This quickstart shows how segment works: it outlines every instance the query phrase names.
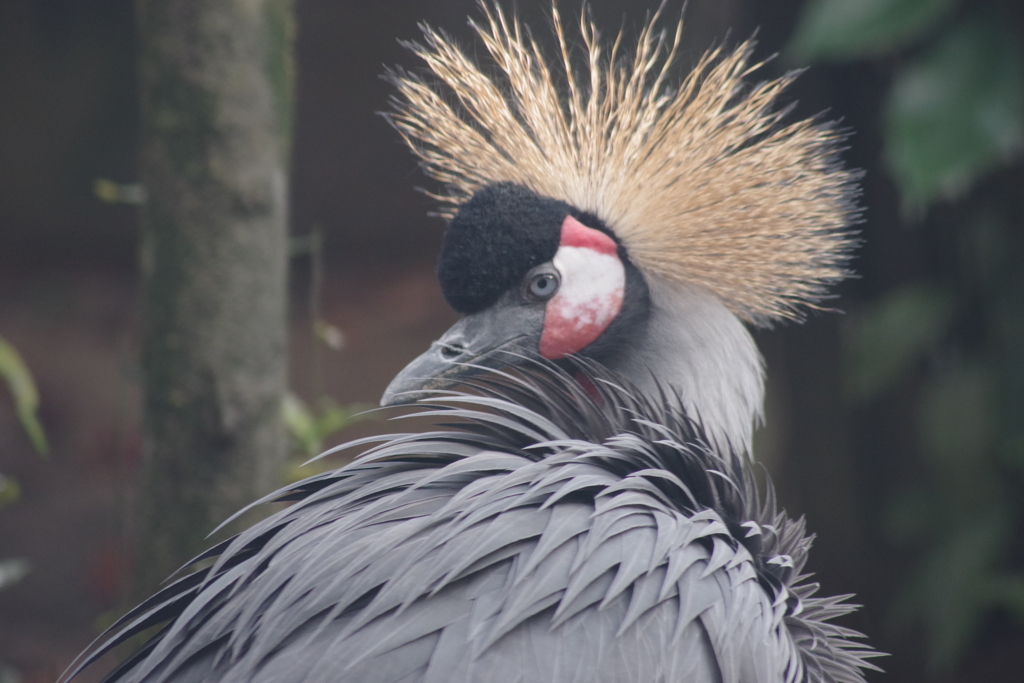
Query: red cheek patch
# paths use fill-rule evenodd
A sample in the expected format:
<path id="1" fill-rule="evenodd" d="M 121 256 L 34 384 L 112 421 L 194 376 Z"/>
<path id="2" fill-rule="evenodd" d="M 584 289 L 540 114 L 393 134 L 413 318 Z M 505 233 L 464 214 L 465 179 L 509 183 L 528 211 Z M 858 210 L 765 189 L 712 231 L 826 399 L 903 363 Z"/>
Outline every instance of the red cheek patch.
<path id="1" fill-rule="evenodd" d="M 580 351 L 597 339 L 621 310 L 625 285 L 625 271 L 617 252 L 617 246 L 612 239 L 602 232 L 586 227 L 570 215 L 563 223 L 561 245 L 552 262 L 561 275 L 561 285 L 558 292 L 546 305 L 544 327 L 541 338 L 539 351 L 544 358 L 555 360 Z"/>

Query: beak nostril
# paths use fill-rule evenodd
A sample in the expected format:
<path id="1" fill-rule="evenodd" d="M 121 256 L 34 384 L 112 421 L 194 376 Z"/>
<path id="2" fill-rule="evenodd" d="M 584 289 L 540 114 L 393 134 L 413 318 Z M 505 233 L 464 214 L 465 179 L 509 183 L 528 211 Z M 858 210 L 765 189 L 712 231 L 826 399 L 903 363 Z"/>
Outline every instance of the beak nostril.
<path id="1" fill-rule="evenodd" d="M 466 351 L 465 347 L 458 345 L 443 345 L 440 350 L 442 357 L 448 360 L 454 359 L 462 355 Z"/>

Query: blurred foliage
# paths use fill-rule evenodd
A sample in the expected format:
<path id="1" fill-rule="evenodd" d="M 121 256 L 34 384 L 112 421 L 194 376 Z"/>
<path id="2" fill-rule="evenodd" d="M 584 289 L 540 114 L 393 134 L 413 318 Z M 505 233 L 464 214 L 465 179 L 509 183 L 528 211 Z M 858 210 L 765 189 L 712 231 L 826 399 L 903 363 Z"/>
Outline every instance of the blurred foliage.
<path id="1" fill-rule="evenodd" d="M 0 376 L 5 380 L 14 401 L 15 410 L 20 423 L 36 450 L 41 454 L 48 453 L 48 446 L 45 434 L 37 416 L 39 400 L 37 388 L 30 372 L 17 350 L 1 336 L 0 339 Z M 10 558 L 0 560 L 0 591 L 20 581 L 30 570 L 30 563 L 25 558 Z M 10 504 L 18 499 L 20 491 L 16 481 L 0 472 L 0 507 Z M 0 683 L 18 683 L 21 679 L 17 671 L 0 661 Z"/>
<path id="2" fill-rule="evenodd" d="M 292 392 L 287 392 L 282 405 L 283 422 L 297 447 L 299 459 L 291 461 L 286 476 L 287 482 L 295 482 L 314 473 L 307 468 L 308 461 L 321 454 L 325 440 L 355 423 L 368 418 L 363 413 L 371 407 L 361 404 L 342 406 L 325 392 L 323 385 L 323 349 L 338 353 L 343 350 L 345 342 L 344 332 L 323 318 L 321 299 L 325 273 L 323 226 L 313 225 L 308 234 L 290 237 L 289 254 L 292 258 L 308 257 L 310 266 L 307 306 L 311 348 L 309 359 L 314 394 L 319 397 L 314 408 Z M 323 460 L 318 460 L 321 468 L 326 469 L 329 465 Z"/>
<path id="3" fill-rule="evenodd" d="M 94 181 L 93 190 L 96 197 L 107 204 L 122 204 L 134 206 L 142 206 L 146 201 L 147 196 L 145 187 L 139 183 L 121 183 L 105 178 L 96 178 Z"/>
<path id="4" fill-rule="evenodd" d="M 0 336 L 0 374 L 6 382 L 13 398 L 16 412 L 22 426 L 36 450 L 41 454 L 47 453 L 48 447 L 45 434 L 36 414 L 39 401 L 38 392 L 31 374 L 21 357 L 13 346 Z M 29 571 L 29 564 L 27 560 L 17 558 L 0 560 L 0 590 L 19 581 Z M 17 482 L 0 472 L 0 508 L 17 500 L 20 492 Z"/>
<path id="5" fill-rule="evenodd" d="M 0 507 L 3 507 L 14 502 L 19 498 L 20 492 L 20 488 L 17 482 L 13 479 L 0 473 Z"/>
<path id="6" fill-rule="evenodd" d="M 850 385 L 856 399 L 868 398 L 893 387 L 913 369 L 924 354 L 945 335 L 953 310 L 953 302 L 950 296 L 941 290 L 918 284 L 913 284 L 890 292 L 870 309 L 862 312 L 851 332 L 854 337 L 851 351 L 848 356 Z"/>
<path id="7" fill-rule="evenodd" d="M 885 53 L 909 43 L 949 13 L 956 4 L 955 0 L 816 0 L 807 3 L 789 49 L 792 56 L 801 61 L 812 61 L 857 59 Z"/>
<path id="8" fill-rule="evenodd" d="M 993 171 L 1020 162 L 1024 148 L 1024 61 L 1015 29 L 1001 18 L 999 3 L 961 0 L 809 0 L 788 50 L 791 57 L 805 62 L 872 60 L 891 75 L 882 115 L 883 155 L 904 209 L 905 228 L 932 231 L 929 240 L 947 256 L 943 271 L 898 286 L 858 311 L 848 327 L 847 366 L 851 400 L 863 404 L 895 397 L 915 401 L 917 421 L 912 427 L 917 453 L 905 453 L 917 471 L 913 481 L 888 481 L 885 535 L 889 545 L 911 552 L 914 567 L 905 574 L 891 614 L 896 625 L 921 628 L 933 673 L 950 671 L 979 638 L 987 620 L 998 610 L 1024 622 L 1024 569 L 1012 551 L 1024 528 L 1024 246 L 1009 203 L 1020 200 L 1012 193 L 992 191 Z"/>
<path id="9" fill-rule="evenodd" d="M 991 16 L 972 16 L 940 35 L 896 73 L 885 114 L 885 129 L 887 160 L 910 209 L 925 207 L 937 198 L 957 199 L 987 172 L 1019 154 L 1024 143 L 1024 57 L 1012 34 Z"/>
<path id="10" fill-rule="evenodd" d="M 27 367 L 13 346 L 0 336 L 0 375 L 5 379 L 14 400 L 16 412 L 21 424 L 37 451 L 44 454 L 48 451 L 45 435 L 36 415 L 39 399 L 35 384 Z M 29 570 L 29 564 L 27 560 L 19 558 L 0 560 L 0 590 L 15 583 L 25 576 Z M 19 486 L 15 480 L 0 473 L 0 508 L 13 502 L 19 498 Z M 0 676 L 14 674 L 7 673 L 0 662 Z"/>
<path id="11" fill-rule="evenodd" d="M 37 451 L 44 454 L 49 450 L 45 435 L 36 415 L 39 401 L 38 392 L 28 368 L 14 347 L 2 337 L 0 337 L 0 375 L 6 382 L 14 400 L 16 413 L 23 428 Z"/>
<path id="12" fill-rule="evenodd" d="M 315 410 L 293 393 L 289 392 L 284 399 L 282 407 L 283 419 L 288 430 L 297 445 L 300 455 L 307 459 L 315 457 L 322 452 L 324 440 L 363 419 L 362 413 L 369 408 L 362 404 L 343 406 L 329 396 L 322 396 Z M 289 481 L 294 479 L 289 475 Z"/>

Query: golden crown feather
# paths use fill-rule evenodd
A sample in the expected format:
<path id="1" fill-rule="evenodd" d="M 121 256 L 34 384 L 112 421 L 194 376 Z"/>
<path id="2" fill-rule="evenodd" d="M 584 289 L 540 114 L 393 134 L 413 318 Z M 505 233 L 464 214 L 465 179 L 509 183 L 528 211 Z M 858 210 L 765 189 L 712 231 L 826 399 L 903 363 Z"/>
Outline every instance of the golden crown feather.
<path id="1" fill-rule="evenodd" d="M 640 32 L 632 58 L 624 57 L 622 30 L 606 52 L 585 4 L 578 25 L 584 60 L 576 61 L 556 5 L 551 12 L 559 57 L 550 64 L 527 29 L 514 17 L 510 22 L 499 5 L 480 2 L 485 22 L 470 22 L 490 56 L 495 77 L 490 77 L 446 35 L 423 25 L 425 42 L 407 44 L 426 64 L 436 82 L 399 70 L 390 75 L 399 92 L 390 118 L 430 176 L 446 185 L 441 214 L 449 217 L 483 185 L 509 180 L 598 216 L 622 242 L 640 270 L 678 285 L 704 287 L 742 318 L 755 323 L 799 316 L 799 306 L 813 306 L 825 296 L 827 285 L 845 277 L 852 239 L 848 228 L 858 215 L 853 202 L 856 174 L 839 166 L 836 149 L 842 136 L 829 126 L 809 119 L 784 125 L 775 104 L 794 74 L 749 86 L 743 80 L 761 64 L 750 64 L 752 43 L 748 40 L 729 52 L 720 47 L 707 52 L 677 87 L 670 81 L 682 36 L 682 18 L 671 32 L 656 29 L 662 8 L 650 16 Z"/>

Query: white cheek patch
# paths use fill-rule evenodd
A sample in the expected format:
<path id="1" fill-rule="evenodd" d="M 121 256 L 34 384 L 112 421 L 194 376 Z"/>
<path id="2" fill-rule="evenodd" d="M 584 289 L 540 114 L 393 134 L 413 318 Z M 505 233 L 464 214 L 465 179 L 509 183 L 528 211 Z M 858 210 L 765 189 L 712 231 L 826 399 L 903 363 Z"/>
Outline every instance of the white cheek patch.
<path id="1" fill-rule="evenodd" d="M 561 284 L 557 293 L 546 304 L 545 321 L 539 349 L 542 357 L 554 360 L 579 351 L 597 339 L 621 310 L 625 286 L 625 269 L 617 255 L 600 252 L 588 247 L 561 246 L 551 262 L 561 275 Z"/>

